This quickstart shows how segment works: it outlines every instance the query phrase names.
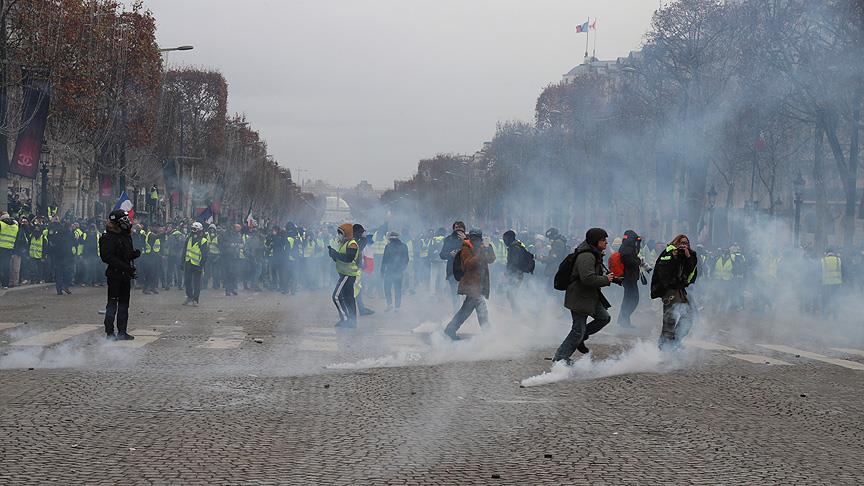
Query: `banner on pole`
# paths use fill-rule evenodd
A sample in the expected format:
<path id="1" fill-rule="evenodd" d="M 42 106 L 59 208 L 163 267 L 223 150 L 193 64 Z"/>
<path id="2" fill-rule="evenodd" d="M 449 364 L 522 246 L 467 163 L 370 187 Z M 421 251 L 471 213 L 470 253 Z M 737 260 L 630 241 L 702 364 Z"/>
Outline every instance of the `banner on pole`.
<path id="1" fill-rule="evenodd" d="M 43 139 L 48 117 L 50 97 L 48 80 L 39 78 L 28 70 L 22 69 L 24 79 L 22 121 L 23 127 L 18 135 L 12 160 L 9 165 L 9 172 L 28 178 L 35 179 L 38 171 Z"/>

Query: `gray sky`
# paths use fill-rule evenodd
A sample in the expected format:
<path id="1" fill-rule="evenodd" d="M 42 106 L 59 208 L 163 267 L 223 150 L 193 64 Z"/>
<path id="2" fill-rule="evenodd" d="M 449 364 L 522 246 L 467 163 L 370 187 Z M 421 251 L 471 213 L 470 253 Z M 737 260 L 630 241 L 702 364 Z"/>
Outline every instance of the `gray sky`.
<path id="1" fill-rule="evenodd" d="M 192 43 L 194 51 L 169 53 L 168 64 L 219 69 L 229 82 L 229 113 L 242 112 L 268 142 L 270 152 L 298 178 L 324 180 L 350 186 L 365 178 L 378 188 L 391 187 L 393 180 L 412 176 L 419 160 L 441 152 L 472 153 L 493 136 L 496 122 L 515 119 L 532 120 L 534 104 L 541 89 L 583 60 L 586 36 L 573 31 L 589 15 L 598 19 L 597 57 L 614 58 L 639 47 L 657 0 L 153 0 L 145 1 L 157 19 L 157 38 L 162 48 Z"/>

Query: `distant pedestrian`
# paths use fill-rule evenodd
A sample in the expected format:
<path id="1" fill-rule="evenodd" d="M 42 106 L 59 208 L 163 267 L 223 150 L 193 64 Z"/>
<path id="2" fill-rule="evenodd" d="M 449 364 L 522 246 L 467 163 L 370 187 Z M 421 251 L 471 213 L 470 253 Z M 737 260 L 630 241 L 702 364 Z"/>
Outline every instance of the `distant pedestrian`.
<path id="1" fill-rule="evenodd" d="M 203 225 L 199 222 L 194 222 L 191 226 L 192 231 L 188 237 L 185 244 L 183 258 L 185 269 L 184 279 L 186 294 L 186 299 L 182 305 L 187 305 L 191 304 L 197 307 L 199 303 L 202 275 L 207 261 L 209 244 L 207 236 L 203 230 Z"/>
<path id="2" fill-rule="evenodd" d="M 407 245 L 401 241 L 399 233 L 392 231 L 387 234 L 388 242 L 384 249 L 383 255 L 381 261 L 381 272 L 384 288 L 384 293 L 388 312 L 389 311 L 394 309 L 398 310 L 401 306 L 403 279 L 405 271 L 409 263 L 409 254 Z"/>
<path id="3" fill-rule="evenodd" d="M 353 228 L 351 224 L 347 223 L 339 226 L 337 230 L 338 238 L 336 242 L 338 247 L 334 249 L 329 244 L 327 247 L 329 254 L 335 265 L 339 278 L 332 294 L 332 299 L 339 315 L 339 321 L 334 325 L 338 328 L 357 328 L 357 306 L 354 287 L 356 280 L 360 273 L 360 269 L 357 260 L 359 252 L 359 246 L 353 237 Z"/>
<path id="4" fill-rule="evenodd" d="M 482 231 L 472 229 L 462 243 L 462 247 L 453 255 L 455 267 L 451 270 L 454 281 L 458 281 L 457 294 L 465 296 L 461 306 L 443 331 L 445 335 L 454 340 L 458 340 L 457 331 L 475 310 L 481 328 L 486 328 L 489 323 L 488 310 L 486 302 L 490 295 L 490 283 L 489 265 L 495 261 L 496 257 L 494 250 L 490 244 L 483 240 Z"/>

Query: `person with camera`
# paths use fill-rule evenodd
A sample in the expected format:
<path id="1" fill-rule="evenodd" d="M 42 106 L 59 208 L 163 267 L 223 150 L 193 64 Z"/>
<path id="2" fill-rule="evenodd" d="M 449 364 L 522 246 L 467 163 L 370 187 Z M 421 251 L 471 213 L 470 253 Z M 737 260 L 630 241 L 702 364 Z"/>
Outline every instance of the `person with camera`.
<path id="1" fill-rule="evenodd" d="M 132 224 L 127 213 L 120 209 L 110 212 L 105 232 L 99 240 L 99 252 L 101 259 L 107 266 L 105 274 L 108 282 L 108 297 L 104 322 L 105 330 L 108 339 L 125 340 L 131 340 L 135 338 L 127 333 L 131 285 L 131 280 L 137 277 L 134 262 L 141 254 L 140 250 L 134 248 L 131 233 Z M 115 316 L 117 332 L 116 336 L 114 326 Z"/>
<path id="2" fill-rule="evenodd" d="M 458 281 L 457 294 L 465 296 L 463 303 L 445 329 L 444 334 L 452 340 L 458 340 L 456 333 L 472 313 L 476 310 L 479 324 L 484 330 L 488 325 L 488 311 L 486 301 L 489 297 L 491 287 L 489 269 L 489 265 L 495 261 L 496 257 L 494 250 L 488 240 L 484 240 L 482 232 L 473 228 L 462 242 L 461 249 L 453 254 L 454 262 L 451 270 L 454 281 Z"/>
<path id="3" fill-rule="evenodd" d="M 598 332 L 612 320 L 608 310 L 611 305 L 600 290 L 619 279 L 606 269 L 603 263 L 603 256 L 608 244 L 608 234 L 603 228 L 592 228 L 587 231 L 585 240 L 575 249 L 573 263 L 568 284 L 565 293 L 565 307 L 571 311 L 572 327 L 567 336 L 556 351 L 553 362 L 563 361 L 570 365 L 570 356 L 577 350 L 584 354 L 590 353 L 584 342 L 589 336 Z M 589 316 L 593 317 L 592 323 L 586 323 Z"/>
<path id="4" fill-rule="evenodd" d="M 685 289 L 697 279 L 698 258 L 696 252 L 691 249 L 689 239 L 686 235 L 680 234 L 674 238 L 657 258 L 651 282 L 651 299 L 661 298 L 663 303 L 663 313 L 662 330 L 659 344 L 662 349 L 677 346 L 687 334 L 692 324 L 692 309 Z"/>

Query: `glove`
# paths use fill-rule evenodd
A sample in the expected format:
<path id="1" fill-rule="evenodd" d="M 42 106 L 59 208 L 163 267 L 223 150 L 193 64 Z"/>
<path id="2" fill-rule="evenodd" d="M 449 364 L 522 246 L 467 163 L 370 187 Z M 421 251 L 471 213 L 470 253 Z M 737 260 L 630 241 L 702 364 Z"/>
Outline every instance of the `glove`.
<path id="1" fill-rule="evenodd" d="M 335 259 L 338 252 L 330 246 L 328 245 L 327 247 L 329 256 L 333 259 Z"/>

